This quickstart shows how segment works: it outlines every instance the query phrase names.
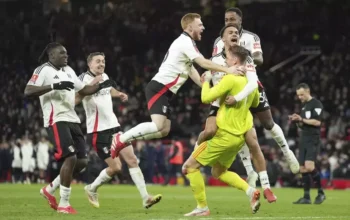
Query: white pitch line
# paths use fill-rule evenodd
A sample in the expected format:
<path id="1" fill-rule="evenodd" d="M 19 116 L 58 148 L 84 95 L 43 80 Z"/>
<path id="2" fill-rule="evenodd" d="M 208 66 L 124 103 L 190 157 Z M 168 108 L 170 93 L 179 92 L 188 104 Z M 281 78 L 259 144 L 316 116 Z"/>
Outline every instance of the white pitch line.
<path id="1" fill-rule="evenodd" d="M 196 219 L 205 220 L 210 220 L 214 219 L 219 220 L 273 220 L 277 219 L 280 220 L 287 219 L 285 220 L 292 219 L 304 220 L 313 219 L 350 219 L 350 216 L 301 216 L 303 217 L 299 216 L 298 217 L 294 216 L 288 217 L 283 217 L 276 216 L 272 217 L 224 217 L 214 218 L 210 217 L 206 218 L 198 218 Z M 162 218 L 155 218 L 151 219 L 148 220 L 170 220 L 172 219 Z M 175 220 L 188 220 L 188 218 L 178 218 Z"/>

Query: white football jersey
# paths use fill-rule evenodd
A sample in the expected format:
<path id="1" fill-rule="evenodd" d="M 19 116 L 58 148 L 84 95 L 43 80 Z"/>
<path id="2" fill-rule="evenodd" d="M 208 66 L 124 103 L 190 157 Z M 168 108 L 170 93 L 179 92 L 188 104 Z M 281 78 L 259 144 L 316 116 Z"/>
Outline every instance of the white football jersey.
<path id="1" fill-rule="evenodd" d="M 249 82 L 250 79 L 251 80 L 257 81 L 258 80 L 256 71 L 253 60 L 249 55 L 247 58 L 245 68 L 246 66 L 246 76 Z M 218 65 L 227 66 L 226 61 L 226 57 L 224 53 L 222 52 L 212 57 L 211 60 Z M 212 82 L 214 86 L 218 84 L 222 78 L 222 77 L 226 75 L 228 73 L 218 72 L 213 72 L 212 70 Z M 212 104 L 213 106 L 220 107 L 220 99 L 216 99 Z"/>
<path id="2" fill-rule="evenodd" d="M 260 38 L 255 34 L 246 30 L 242 29 L 239 40 L 239 45 L 247 49 L 252 54 L 256 52 L 260 52 L 262 53 Z M 215 41 L 214 43 L 213 52 L 213 56 L 222 52 L 224 47 L 224 43 L 221 38 L 222 37 L 218 37 Z"/>
<path id="3" fill-rule="evenodd" d="M 85 96 L 82 100 L 86 115 L 86 119 L 87 133 L 92 133 L 101 131 L 121 126 L 120 125 L 116 116 L 113 111 L 113 105 L 112 101 L 111 92 L 112 87 L 108 87 L 110 88 L 105 88 L 90 96 Z M 96 76 L 89 71 L 87 71 L 79 76 L 79 79 L 86 84 L 90 84 Z M 102 74 L 103 81 L 109 79 L 108 75 L 105 73 Z"/>
<path id="4" fill-rule="evenodd" d="M 74 109 L 75 105 L 75 92 L 77 92 L 84 88 L 85 84 L 80 81 L 77 76 L 74 70 L 69 66 L 64 67 L 59 69 L 54 66 L 49 62 L 48 62 L 36 68 L 28 84 L 28 85 L 39 86 L 44 86 L 49 85 L 63 81 L 69 81 L 74 83 L 74 90 L 53 90 L 49 92 L 44 94 L 39 97 L 41 106 L 43 112 L 44 126 L 45 127 L 51 126 L 57 122 L 62 121 L 76 123 L 80 123 L 80 120 L 76 113 Z"/>
<path id="5" fill-rule="evenodd" d="M 161 65 L 158 72 L 152 79 L 162 84 L 175 94 L 186 81 L 188 79 L 191 68 L 193 64 L 193 60 L 198 57 L 202 56 L 197 48 L 195 43 L 193 39 L 184 31 L 171 45 L 167 52 Z"/>

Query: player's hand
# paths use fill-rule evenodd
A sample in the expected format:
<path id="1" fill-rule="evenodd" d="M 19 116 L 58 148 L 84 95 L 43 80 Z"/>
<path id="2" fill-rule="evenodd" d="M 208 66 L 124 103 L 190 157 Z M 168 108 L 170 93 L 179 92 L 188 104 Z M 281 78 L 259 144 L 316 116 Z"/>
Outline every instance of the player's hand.
<path id="1" fill-rule="evenodd" d="M 288 119 L 294 122 L 300 122 L 302 119 L 300 115 L 294 113 L 293 115 L 289 115 L 288 117 L 290 118 Z"/>
<path id="2" fill-rule="evenodd" d="M 235 98 L 233 97 L 235 96 L 227 96 L 225 100 L 225 104 L 228 105 L 234 105 L 236 102 Z"/>
<path id="3" fill-rule="evenodd" d="M 127 102 L 128 100 L 128 95 L 124 93 L 120 92 L 119 94 L 119 98 L 120 98 L 122 102 Z"/>
<path id="4" fill-rule="evenodd" d="M 90 84 L 93 85 L 94 85 L 100 82 L 103 82 L 103 78 L 102 75 L 97 75 Z"/>
<path id="5" fill-rule="evenodd" d="M 234 66 L 232 66 L 228 68 L 228 72 L 226 73 L 237 75 L 245 75 L 246 71 L 246 68 L 243 66 L 238 66 L 240 67 Z"/>
<path id="6" fill-rule="evenodd" d="M 52 88 L 55 90 L 66 90 L 70 91 L 70 90 L 74 89 L 74 83 L 69 81 L 60 81 L 62 82 L 52 84 Z"/>
<path id="7" fill-rule="evenodd" d="M 117 86 L 116 82 L 110 79 L 107 80 L 99 84 L 99 90 L 110 87 L 116 88 Z"/>
<path id="8" fill-rule="evenodd" d="M 201 81 L 206 82 L 210 82 L 212 78 L 212 75 L 210 71 L 206 71 L 206 72 L 202 74 L 201 79 Z"/>

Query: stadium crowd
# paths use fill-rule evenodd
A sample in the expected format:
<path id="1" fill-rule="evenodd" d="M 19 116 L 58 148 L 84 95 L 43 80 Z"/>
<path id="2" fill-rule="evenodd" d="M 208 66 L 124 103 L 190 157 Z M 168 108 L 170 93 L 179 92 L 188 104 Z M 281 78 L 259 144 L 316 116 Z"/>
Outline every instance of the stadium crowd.
<path id="1" fill-rule="evenodd" d="M 0 25 L 2 32 L 0 50 L 0 85 L 1 96 L 0 117 L 0 180 L 7 180 L 8 171 L 12 171 L 24 164 L 23 149 L 29 145 L 32 149 L 32 157 L 37 159 L 40 139 L 47 134 L 42 126 L 42 116 L 38 99 L 28 99 L 23 97 L 23 90 L 37 63 L 37 58 L 47 43 L 53 40 L 59 41 L 67 48 L 69 56 L 69 65 L 79 74 L 86 71 L 86 55 L 91 52 L 102 51 L 106 54 L 106 71 L 118 84 L 121 90 L 129 95 L 129 102 L 125 104 L 115 100 L 114 105 L 115 112 L 125 131 L 140 122 L 149 120 L 143 91 L 145 86 L 156 72 L 170 43 L 181 33 L 179 21 L 183 13 L 191 11 L 202 14 L 206 29 L 198 46 L 205 57 L 210 57 L 213 43 L 224 23 L 224 13 L 225 7 L 235 6 L 235 1 L 206 0 L 190 1 L 173 0 L 169 1 L 134 1 L 112 1 L 102 4 L 93 4 L 86 1 L 83 6 L 75 2 L 65 10 L 54 10 L 43 13 L 42 7 L 28 10 L 25 6 L 20 10 L 9 2 L 0 15 L 4 21 Z M 350 69 L 349 32 L 344 31 L 350 23 L 350 19 L 342 16 L 350 6 L 349 2 L 331 4 L 329 0 L 321 4 L 310 1 L 299 1 L 290 3 L 274 3 L 242 5 L 244 28 L 257 33 L 260 37 L 264 53 L 264 65 L 258 69 L 259 78 L 265 85 L 272 109 L 274 120 L 283 128 L 292 150 L 298 152 L 298 128 L 288 121 L 288 115 L 298 111 L 300 104 L 295 97 L 295 86 L 302 81 L 311 85 L 312 93 L 323 102 L 326 111 L 323 115 L 322 134 L 322 148 L 318 160 L 323 179 L 350 178 L 350 108 L 349 101 Z M 200 102 L 200 90 L 190 81 L 181 89 L 173 106 L 171 135 L 166 139 L 180 138 L 186 146 L 185 159 L 192 150 L 197 136 L 203 127 L 208 108 Z M 134 146 L 147 182 L 155 182 L 154 176 L 167 176 L 167 156 L 171 142 L 163 140 L 150 142 L 137 142 Z M 279 149 L 256 120 L 255 123 L 260 143 L 268 163 L 268 172 L 272 184 L 294 185 L 298 184 L 297 179 L 290 171 Z M 268 68 L 286 59 L 300 51 L 302 46 L 320 45 L 322 54 L 304 65 L 283 67 L 271 73 Z M 104 165 L 97 158 L 96 154 L 91 150 L 88 169 L 79 179 L 86 182 L 93 180 Z M 47 166 L 48 178 L 57 175 L 59 165 L 50 157 Z M 85 132 L 85 114 L 81 106 L 77 106 L 76 110 L 82 121 L 82 127 Z M 244 168 L 238 159 L 231 168 L 244 175 Z M 128 177 L 121 175 L 117 180 L 128 181 Z M 302 18 L 306 14 L 313 18 L 307 21 Z M 27 179 L 27 170 L 23 170 L 25 174 L 23 181 Z M 18 162 L 18 148 L 22 152 Z"/>

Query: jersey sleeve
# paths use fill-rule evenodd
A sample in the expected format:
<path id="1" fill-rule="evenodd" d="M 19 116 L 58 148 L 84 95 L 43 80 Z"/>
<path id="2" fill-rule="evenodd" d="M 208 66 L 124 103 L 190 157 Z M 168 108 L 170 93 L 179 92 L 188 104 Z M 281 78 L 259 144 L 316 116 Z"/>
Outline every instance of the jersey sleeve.
<path id="1" fill-rule="evenodd" d="M 75 91 L 77 92 L 84 88 L 85 87 L 85 83 L 78 78 L 78 77 L 73 69 L 70 68 L 70 70 L 72 74 L 74 86 Z M 84 76 L 83 78 L 85 78 Z"/>
<path id="2" fill-rule="evenodd" d="M 258 87 L 258 82 L 257 84 L 258 79 L 254 63 L 253 59 L 250 57 L 248 57 L 246 63 L 246 71 L 247 69 L 246 75 L 248 82 L 244 89 L 234 96 L 234 97 L 236 101 L 240 101 L 247 97 L 250 94 Z"/>
<path id="3" fill-rule="evenodd" d="M 315 119 L 321 121 L 323 110 L 323 106 L 321 102 L 317 100 L 313 105 L 312 107 L 311 114 L 311 119 Z"/>
<path id="4" fill-rule="evenodd" d="M 224 95 L 229 91 L 231 90 L 233 82 L 232 83 L 233 78 L 228 75 L 224 77 L 223 77 L 221 81 L 218 84 L 211 88 L 210 87 L 208 82 L 205 82 L 202 86 L 201 99 L 203 103 L 209 103 Z"/>
<path id="5" fill-rule="evenodd" d="M 213 45 L 213 46 L 212 56 L 214 56 L 218 54 L 218 45 L 217 45 L 220 40 L 221 40 L 221 37 L 218 37 L 215 41 Z"/>
<path id="6" fill-rule="evenodd" d="M 189 40 L 190 41 L 186 41 L 186 44 L 183 45 L 182 52 L 191 60 L 193 60 L 198 57 L 202 56 L 197 47 L 194 43 Z"/>
<path id="7" fill-rule="evenodd" d="M 252 54 L 256 52 L 261 52 L 262 54 L 261 42 L 259 37 L 257 36 L 259 35 L 253 35 L 253 42 L 252 47 L 250 51 L 251 51 L 251 55 Z"/>
<path id="8" fill-rule="evenodd" d="M 28 85 L 39 86 L 43 86 L 43 85 L 45 81 L 45 76 L 46 78 L 48 68 L 46 67 L 39 67 L 35 69 L 33 74 L 31 78 L 27 84 Z"/>

